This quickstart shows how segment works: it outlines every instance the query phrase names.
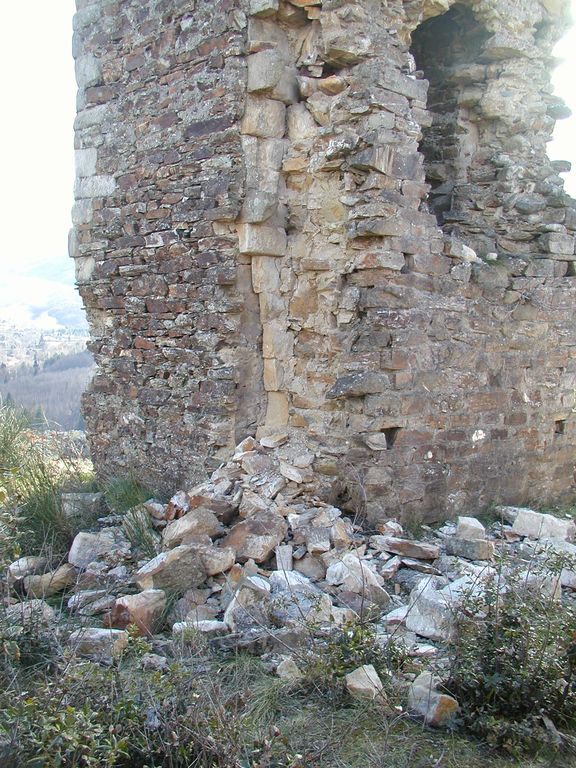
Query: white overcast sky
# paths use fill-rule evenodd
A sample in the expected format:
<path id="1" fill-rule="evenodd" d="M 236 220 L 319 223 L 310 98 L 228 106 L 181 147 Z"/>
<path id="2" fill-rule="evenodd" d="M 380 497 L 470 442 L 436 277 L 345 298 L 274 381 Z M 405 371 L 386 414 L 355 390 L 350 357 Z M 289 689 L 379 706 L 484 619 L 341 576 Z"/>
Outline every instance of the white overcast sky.
<path id="1" fill-rule="evenodd" d="M 75 0 L 29 0 L 25 3 L 5 0 L 0 11 L 3 32 L 0 50 L 0 66 L 3 102 L 0 135 L 3 152 L 1 198 L 2 233 L 0 239 L 0 316 L 22 321 L 26 320 L 29 304 L 78 302 L 71 285 L 74 279 L 72 265 L 67 256 L 67 235 L 70 227 L 73 181 L 73 122 L 75 111 L 75 87 L 73 61 L 71 57 L 71 26 Z M 557 53 L 565 59 L 554 75 L 555 87 L 576 114 L 576 29 L 572 29 L 558 46 Z M 566 189 L 576 196 L 576 117 L 558 122 L 555 141 L 549 151 L 551 158 L 572 160 L 575 170 L 566 180 Z"/>

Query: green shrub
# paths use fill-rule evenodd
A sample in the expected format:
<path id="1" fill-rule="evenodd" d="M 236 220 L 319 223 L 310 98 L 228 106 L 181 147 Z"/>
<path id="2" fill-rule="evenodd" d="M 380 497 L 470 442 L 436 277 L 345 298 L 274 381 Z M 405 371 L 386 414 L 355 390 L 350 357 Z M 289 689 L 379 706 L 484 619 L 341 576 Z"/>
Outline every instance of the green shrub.
<path id="1" fill-rule="evenodd" d="M 140 505 L 146 501 L 153 497 L 153 493 L 133 475 L 129 475 L 121 478 L 111 478 L 104 483 L 103 490 L 107 504 L 111 510 L 118 514 L 121 514 Z"/>
<path id="2" fill-rule="evenodd" d="M 40 435 L 29 429 L 27 418 L 14 408 L 5 405 L 0 407 L 0 510 L 2 514 L 0 521 L 0 559 L 4 564 L 22 553 L 29 555 L 41 553 L 58 556 L 65 553 L 75 533 L 83 527 L 86 521 L 76 520 L 72 522 L 62 513 L 61 494 L 63 489 L 72 490 L 88 481 L 84 460 L 64 449 L 56 435 L 45 434 Z"/>
<path id="3" fill-rule="evenodd" d="M 571 745 L 572 737 L 562 729 L 571 730 L 576 724 L 576 650 L 573 644 L 576 616 L 574 608 L 544 594 L 536 579 L 531 584 L 524 571 L 517 568 L 503 576 L 499 574 L 487 582 L 484 595 L 470 598 L 458 618 L 448 689 L 458 700 L 462 709 L 462 718 L 467 728 L 493 745 L 513 753 Z M 531 576 L 540 576 L 534 569 Z"/>

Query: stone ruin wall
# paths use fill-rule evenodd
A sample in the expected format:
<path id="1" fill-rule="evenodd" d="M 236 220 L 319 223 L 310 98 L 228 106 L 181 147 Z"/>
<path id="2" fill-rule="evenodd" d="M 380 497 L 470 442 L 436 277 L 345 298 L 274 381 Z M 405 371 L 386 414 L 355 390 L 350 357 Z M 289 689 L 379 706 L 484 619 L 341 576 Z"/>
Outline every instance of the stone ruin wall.
<path id="1" fill-rule="evenodd" d="M 83 403 L 93 456 L 102 475 L 132 471 L 158 489 L 170 490 L 198 479 L 247 435 L 290 430 L 315 450 L 317 474 L 375 517 L 391 514 L 428 520 L 483 508 L 491 502 L 561 501 L 574 496 L 576 328 L 575 203 L 564 194 L 559 174 L 565 165 L 547 160 L 546 143 L 565 106 L 550 93 L 551 50 L 566 22 L 563 0 L 390 0 L 77 0 L 74 45 L 79 93 L 76 126 L 77 178 L 71 249 L 91 329 L 97 372 Z"/>

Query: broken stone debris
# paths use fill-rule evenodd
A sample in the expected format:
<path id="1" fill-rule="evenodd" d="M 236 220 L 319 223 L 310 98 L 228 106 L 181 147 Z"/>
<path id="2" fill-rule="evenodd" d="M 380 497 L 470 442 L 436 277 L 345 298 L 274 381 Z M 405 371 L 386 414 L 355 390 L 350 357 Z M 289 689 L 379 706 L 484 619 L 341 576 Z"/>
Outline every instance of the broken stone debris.
<path id="1" fill-rule="evenodd" d="M 539 573 L 526 570 L 526 583 L 557 599 L 562 588 L 576 589 L 576 548 L 573 522 L 527 509 L 507 508 L 506 519 L 514 524 L 487 529 L 474 517 L 461 517 L 419 542 L 406 534 L 398 521 L 381 522 L 378 533 L 364 531 L 336 507 L 318 498 L 315 478 L 306 472 L 314 457 L 306 447 L 282 434 L 257 440 L 249 437 L 238 446 L 232 459 L 216 470 L 208 480 L 188 491 L 177 491 L 166 504 L 151 500 L 137 508 L 153 528 L 161 527 L 160 552 L 152 559 L 135 564 L 135 552 L 120 526 L 76 535 L 66 563 L 54 568 L 46 558 L 21 558 L 10 565 L 5 576 L 11 589 L 34 599 L 69 590 L 67 606 L 72 616 L 89 616 L 104 626 L 83 627 L 70 635 L 69 643 L 76 653 L 107 659 L 126 647 L 128 626 L 150 637 L 165 627 L 167 594 L 180 596 L 170 611 L 173 637 L 184 637 L 191 631 L 225 647 L 252 647 L 263 638 L 278 638 L 284 656 L 277 665 L 277 675 L 295 681 L 302 673 L 293 657 L 285 657 L 285 651 L 361 618 L 375 620 L 378 642 L 401 641 L 414 659 L 441 657 L 452 636 L 457 612 L 468 599 L 482 597 L 485 582 L 497 572 L 491 564 L 496 545 L 524 550 L 544 566 Z M 410 687 L 409 707 L 431 725 L 445 725 L 457 709 L 456 701 L 437 691 L 431 678 L 419 676 Z M 345 677 L 350 695 L 374 699 L 383 689 L 375 669 L 366 664 Z M 57 622 L 57 614 L 40 598 L 9 605 L 9 614 L 16 625 L 35 620 Z M 550 553 L 568 558 L 559 576 L 545 570 Z"/>

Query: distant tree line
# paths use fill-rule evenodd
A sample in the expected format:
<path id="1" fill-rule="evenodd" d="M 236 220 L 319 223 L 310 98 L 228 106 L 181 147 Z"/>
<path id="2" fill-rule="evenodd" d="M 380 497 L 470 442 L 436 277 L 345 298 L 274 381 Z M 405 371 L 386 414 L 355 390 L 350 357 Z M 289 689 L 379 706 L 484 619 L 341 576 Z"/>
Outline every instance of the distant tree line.
<path id="1" fill-rule="evenodd" d="M 20 408 L 31 425 L 36 429 L 60 429 L 65 430 L 84 429 L 84 424 L 80 409 L 80 399 L 91 378 L 93 370 L 93 361 L 88 352 L 59 355 L 45 361 L 43 365 L 21 366 L 7 376 L 3 368 L 0 373 L 0 397 L 4 403 Z"/>

